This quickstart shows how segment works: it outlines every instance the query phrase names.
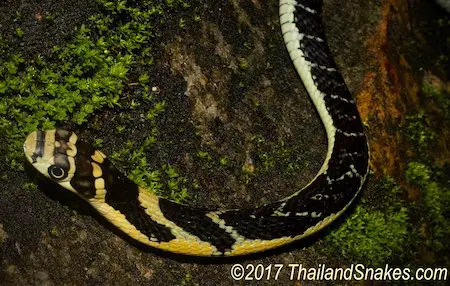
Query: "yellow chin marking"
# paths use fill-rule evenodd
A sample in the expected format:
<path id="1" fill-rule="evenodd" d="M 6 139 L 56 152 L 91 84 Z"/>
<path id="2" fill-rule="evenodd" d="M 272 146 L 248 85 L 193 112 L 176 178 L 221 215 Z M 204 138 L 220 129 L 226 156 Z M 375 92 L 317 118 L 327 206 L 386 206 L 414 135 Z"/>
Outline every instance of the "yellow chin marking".
<path id="1" fill-rule="evenodd" d="M 75 159 L 72 157 L 68 157 L 69 165 L 70 166 L 69 169 L 68 173 L 73 175 L 75 173 L 76 169 Z"/>
<path id="2" fill-rule="evenodd" d="M 102 176 L 102 170 L 100 166 L 96 163 L 92 162 L 91 164 L 93 169 L 92 173 L 95 178 L 98 178 Z"/>
<path id="3" fill-rule="evenodd" d="M 77 153 L 76 148 L 75 150 L 73 149 L 67 149 L 66 152 L 67 155 L 71 157 L 75 157 Z"/>
<path id="4" fill-rule="evenodd" d="M 104 157 L 105 159 L 104 153 L 102 157 L 102 153 L 100 151 L 96 150 L 92 156 L 91 154 L 91 159 L 100 164 L 104 162 Z"/>
<path id="5" fill-rule="evenodd" d="M 105 182 L 103 178 L 99 178 L 95 180 L 95 187 L 97 190 L 101 189 L 105 189 Z"/>
<path id="6" fill-rule="evenodd" d="M 71 157 L 75 157 L 77 153 L 77 150 L 76 145 L 70 142 L 67 142 L 67 145 L 66 154 Z"/>
<path id="7" fill-rule="evenodd" d="M 78 138 L 76 134 L 75 133 L 71 133 L 73 134 L 71 135 L 68 141 L 73 144 L 76 144 Z"/>
<path id="8" fill-rule="evenodd" d="M 107 193 L 105 189 L 96 189 L 96 194 L 94 198 L 95 199 L 100 203 L 101 202 L 103 203 L 105 201 L 105 197 L 106 193 Z"/>

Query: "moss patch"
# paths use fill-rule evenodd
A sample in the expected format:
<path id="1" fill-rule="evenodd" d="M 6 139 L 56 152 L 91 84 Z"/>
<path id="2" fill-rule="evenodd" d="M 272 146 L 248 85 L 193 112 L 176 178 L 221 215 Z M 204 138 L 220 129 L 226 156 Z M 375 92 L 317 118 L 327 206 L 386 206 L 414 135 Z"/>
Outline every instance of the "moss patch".
<path id="1" fill-rule="evenodd" d="M 437 137 L 436 132 L 431 128 L 430 119 L 424 111 L 420 111 L 420 112 L 414 115 L 407 117 L 407 137 L 411 143 L 413 143 L 417 150 L 423 152 L 435 144 Z"/>
<path id="2" fill-rule="evenodd" d="M 383 266 L 397 256 L 401 255 L 408 243 L 409 221 L 408 209 L 404 205 L 402 201 L 397 198 L 400 190 L 391 178 L 385 178 L 381 192 L 385 194 L 382 199 L 383 204 L 379 206 L 372 206 L 364 200 L 356 206 L 355 210 L 343 223 L 339 228 L 331 233 L 327 238 L 340 253 L 347 259 L 353 263 L 359 262 L 369 266 Z"/>
<path id="3" fill-rule="evenodd" d="M 427 252 L 428 260 L 437 261 L 443 260 L 447 264 L 450 262 L 448 257 L 443 256 L 439 257 L 433 257 L 435 253 L 450 253 L 450 245 L 447 238 L 450 237 L 450 224 L 448 220 L 450 213 L 450 188 L 444 185 L 439 182 L 439 176 L 444 175 L 437 169 L 433 170 L 428 166 L 422 163 L 416 162 L 410 162 L 406 172 L 406 178 L 409 183 L 419 188 L 421 197 L 418 208 L 419 234 L 421 239 L 420 247 Z"/>
<path id="4" fill-rule="evenodd" d="M 25 135 L 37 129 L 50 129 L 63 126 L 75 130 L 84 125 L 92 118 L 92 114 L 107 107 L 111 109 L 131 110 L 145 104 L 147 108 L 146 120 L 153 122 L 156 116 L 164 110 L 164 102 L 150 86 L 150 76 L 143 71 L 153 66 L 152 41 L 155 37 L 153 27 L 164 22 L 163 16 L 166 11 L 189 8 L 189 4 L 180 0 L 160 2 L 144 1 L 138 5 L 124 0 L 119 1 L 97 0 L 101 13 L 90 17 L 88 22 L 75 29 L 73 38 L 68 43 L 53 47 L 49 53 L 44 56 L 38 54 L 30 59 L 26 58 L 3 37 L 0 38 L 0 133 L 5 134 L 8 151 L 4 158 L 13 169 L 22 169 L 22 146 Z M 131 178 L 158 191 L 155 182 L 155 171 L 144 171 L 145 157 L 143 152 L 155 138 L 149 137 L 147 144 L 123 155 L 127 149 L 116 152 L 116 160 L 131 160 L 134 168 L 129 174 Z M 178 201 L 186 197 L 185 188 L 178 187 L 180 178 L 169 164 L 162 173 L 166 174 L 168 187 Z M 115 127 L 120 134 L 126 131 L 124 124 Z M 24 37 L 23 30 L 16 28 L 16 37 Z M 139 157 L 144 161 L 138 162 Z"/>
<path id="5" fill-rule="evenodd" d="M 77 125 L 85 123 L 93 112 L 105 106 L 119 106 L 119 96 L 124 90 L 126 84 L 133 80 L 133 68 L 151 59 L 150 49 L 145 44 L 151 33 L 151 25 L 142 24 L 136 20 L 143 18 L 149 21 L 156 21 L 155 17 L 163 12 L 161 7 L 151 7 L 154 9 L 142 10 L 124 6 L 125 1 L 115 2 L 99 1 L 106 13 L 92 16 L 87 24 L 77 29 L 74 39 L 63 47 L 55 46 L 48 57 L 37 56 L 30 60 L 23 58 L 20 52 L 8 53 L 8 42 L 1 40 L 1 58 L 0 73 L 2 80 L 0 84 L 0 116 L 0 128 L 6 135 L 9 145 L 8 161 L 17 168 L 17 161 L 22 155 L 21 148 L 22 140 L 26 134 L 39 128 L 48 129 L 69 121 Z"/>

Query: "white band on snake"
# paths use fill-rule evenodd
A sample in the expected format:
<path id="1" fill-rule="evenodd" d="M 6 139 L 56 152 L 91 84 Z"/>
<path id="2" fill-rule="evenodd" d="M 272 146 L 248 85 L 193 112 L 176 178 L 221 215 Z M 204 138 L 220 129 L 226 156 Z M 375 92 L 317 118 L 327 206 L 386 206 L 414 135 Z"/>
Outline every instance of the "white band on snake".
<path id="1" fill-rule="evenodd" d="M 223 210 L 213 210 L 189 207 L 157 196 L 138 186 L 114 168 L 105 155 L 77 137 L 73 132 L 61 130 L 34 131 L 27 138 L 23 147 L 26 157 L 33 167 L 47 177 L 88 202 L 106 219 L 133 239 L 152 247 L 176 253 L 198 256 L 234 256 L 259 252 L 286 244 L 310 235 L 325 227 L 345 211 L 358 194 L 368 173 L 368 147 L 362 124 L 355 103 L 338 70 L 327 45 L 321 18 L 322 0 L 280 0 L 280 22 L 284 40 L 291 59 L 315 106 L 325 127 L 328 139 L 328 146 L 326 158 L 319 172 L 308 185 L 284 199 L 255 208 Z"/>

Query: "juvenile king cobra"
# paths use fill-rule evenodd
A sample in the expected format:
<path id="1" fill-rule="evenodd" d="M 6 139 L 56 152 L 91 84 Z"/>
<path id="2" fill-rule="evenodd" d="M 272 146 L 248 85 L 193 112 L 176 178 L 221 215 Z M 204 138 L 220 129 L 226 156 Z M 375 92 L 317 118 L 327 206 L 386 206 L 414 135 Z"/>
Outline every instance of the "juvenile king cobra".
<path id="1" fill-rule="evenodd" d="M 317 175 L 307 186 L 284 199 L 255 208 L 242 209 L 214 210 L 191 207 L 158 197 L 138 186 L 114 168 L 104 154 L 78 138 L 74 132 L 59 130 L 35 131 L 28 136 L 24 145 L 24 151 L 29 162 L 42 174 L 85 200 L 110 222 L 133 239 L 152 247 L 176 253 L 198 256 L 234 256 L 259 252 L 286 244 L 313 234 L 329 224 L 345 211 L 359 193 L 368 172 L 368 144 L 354 100 L 337 68 L 327 45 L 321 18 L 322 0 L 280 0 L 279 7 L 281 28 L 285 44 L 294 65 L 325 126 L 328 142 L 326 159 Z"/>

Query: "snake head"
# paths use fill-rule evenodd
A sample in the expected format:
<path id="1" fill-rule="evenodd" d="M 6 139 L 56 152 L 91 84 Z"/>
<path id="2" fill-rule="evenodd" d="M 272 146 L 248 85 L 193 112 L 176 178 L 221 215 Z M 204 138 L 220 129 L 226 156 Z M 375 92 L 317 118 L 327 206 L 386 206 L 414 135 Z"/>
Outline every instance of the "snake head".
<path id="1" fill-rule="evenodd" d="M 35 169 L 46 177 L 60 185 L 66 189 L 88 200 L 103 192 L 105 188 L 105 182 L 103 178 L 102 166 L 106 160 L 106 156 L 101 152 L 95 149 L 87 143 L 80 141 L 75 133 L 64 130 L 47 130 L 45 131 L 35 131 L 28 135 L 24 144 L 24 150 L 25 156 L 30 163 Z"/>

